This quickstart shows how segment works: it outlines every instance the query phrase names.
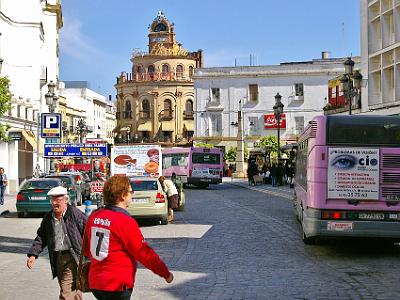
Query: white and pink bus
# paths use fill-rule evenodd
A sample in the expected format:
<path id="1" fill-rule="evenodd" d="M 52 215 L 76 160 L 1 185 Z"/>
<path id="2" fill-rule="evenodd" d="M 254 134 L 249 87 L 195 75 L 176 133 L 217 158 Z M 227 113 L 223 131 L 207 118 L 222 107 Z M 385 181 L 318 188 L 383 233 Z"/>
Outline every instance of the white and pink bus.
<path id="1" fill-rule="evenodd" d="M 184 184 L 190 184 L 202 187 L 206 187 L 210 184 L 217 184 L 222 182 L 223 172 L 223 154 L 221 149 L 217 148 L 202 148 L 190 147 L 186 148 L 180 147 L 174 147 L 172 148 L 168 148 L 162 149 L 162 171 L 164 176 L 169 177 L 174 173 L 181 179 Z"/>
<path id="2" fill-rule="evenodd" d="M 299 139 L 296 160 L 295 189 L 294 205 L 296 214 L 301 224 L 303 240 L 306 244 L 315 243 L 317 237 L 370 237 L 400 239 L 400 118 L 389 116 L 358 116 L 337 115 L 335 116 L 319 116 L 314 118 L 305 129 Z"/>

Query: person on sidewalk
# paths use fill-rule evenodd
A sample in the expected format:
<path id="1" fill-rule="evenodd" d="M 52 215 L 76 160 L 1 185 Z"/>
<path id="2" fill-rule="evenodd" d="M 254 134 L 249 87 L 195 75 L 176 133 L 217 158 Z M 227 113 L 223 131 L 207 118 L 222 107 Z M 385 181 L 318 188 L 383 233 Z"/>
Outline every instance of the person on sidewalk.
<path id="1" fill-rule="evenodd" d="M 41 252 L 47 247 L 48 249 L 49 257 L 53 278 L 57 277 L 60 288 L 59 300 L 78 300 L 82 299 L 82 293 L 76 289 L 76 285 L 77 269 L 82 248 L 83 235 L 87 219 L 84 213 L 68 204 L 68 192 L 66 188 L 59 186 L 50 190 L 47 195 L 51 197 L 52 210 L 45 215 L 37 231 L 37 235 L 28 253 L 27 267 L 31 269 Z"/>
<path id="2" fill-rule="evenodd" d="M 271 167 L 270 171 L 271 183 L 272 187 L 276 187 L 277 186 L 277 182 L 278 170 L 277 165 L 275 162 Z"/>
<path id="3" fill-rule="evenodd" d="M 89 286 L 97 300 L 126 300 L 131 299 L 131 295 L 133 291 L 138 260 L 144 266 L 165 279 L 168 284 L 173 281 L 173 275 L 165 264 L 147 243 L 144 238 L 137 223 L 125 209 L 129 206 L 132 200 L 132 195 L 133 191 L 128 178 L 120 176 L 114 176 L 105 182 L 103 191 L 104 201 L 106 206 L 95 211 L 90 215 L 85 232 L 85 242 L 84 255 L 90 258 L 91 263 L 89 273 Z"/>
<path id="4" fill-rule="evenodd" d="M 8 180 L 6 174 L 4 172 L 4 168 L 2 167 L 0 167 L 0 205 L 4 205 L 4 203 L 5 191 L 8 184 Z"/>
<path id="5" fill-rule="evenodd" d="M 163 176 L 159 176 L 159 181 L 161 184 L 165 193 L 167 194 L 168 204 L 168 222 L 173 222 L 174 220 L 174 213 L 173 209 L 179 208 L 178 207 L 178 192 L 176 187 L 172 181 L 168 179 L 167 179 Z"/>

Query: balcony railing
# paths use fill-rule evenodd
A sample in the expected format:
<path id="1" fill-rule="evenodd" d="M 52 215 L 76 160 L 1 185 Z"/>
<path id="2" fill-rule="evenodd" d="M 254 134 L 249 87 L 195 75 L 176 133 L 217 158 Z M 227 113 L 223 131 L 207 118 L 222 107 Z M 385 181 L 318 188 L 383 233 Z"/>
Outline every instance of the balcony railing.
<path id="1" fill-rule="evenodd" d="M 184 119 L 194 119 L 194 112 L 192 111 L 184 111 L 183 116 Z"/>
<path id="2" fill-rule="evenodd" d="M 126 119 L 132 119 L 132 111 L 124 111 L 123 114 L 123 118 Z"/>
<path id="3" fill-rule="evenodd" d="M 139 116 L 141 119 L 149 119 L 150 117 L 150 111 L 140 111 Z"/>
<path id="4" fill-rule="evenodd" d="M 166 121 L 174 119 L 173 118 L 173 110 L 163 110 L 159 115 L 159 119 L 162 121 Z"/>

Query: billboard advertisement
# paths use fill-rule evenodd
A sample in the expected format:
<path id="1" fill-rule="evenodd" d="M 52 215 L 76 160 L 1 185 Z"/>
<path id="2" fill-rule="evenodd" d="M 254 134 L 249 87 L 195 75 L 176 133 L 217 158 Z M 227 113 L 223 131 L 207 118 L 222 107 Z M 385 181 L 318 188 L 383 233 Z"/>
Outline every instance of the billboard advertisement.
<path id="1" fill-rule="evenodd" d="M 379 149 L 369 148 L 335 148 L 328 148 L 328 198 L 333 199 L 371 200 L 379 200 Z"/>
<path id="2" fill-rule="evenodd" d="M 273 129 L 278 128 L 278 124 L 276 118 L 274 114 L 265 114 L 264 117 L 264 128 L 267 129 Z M 284 113 L 281 114 L 280 124 L 280 128 L 285 129 L 286 129 L 286 114 Z"/>
<path id="3" fill-rule="evenodd" d="M 146 176 L 157 177 L 161 176 L 161 147 L 158 145 L 130 145 L 125 146 L 116 146 L 111 148 L 111 175 L 138 176 Z"/>
<path id="4" fill-rule="evenodd" d="M 89 157 L 100 157 L 107 156 L 107 144 L 91 144 L 84 143 L 80 144 L 44 144 L 44 157 L 84 157 L 82 156 Z"/>

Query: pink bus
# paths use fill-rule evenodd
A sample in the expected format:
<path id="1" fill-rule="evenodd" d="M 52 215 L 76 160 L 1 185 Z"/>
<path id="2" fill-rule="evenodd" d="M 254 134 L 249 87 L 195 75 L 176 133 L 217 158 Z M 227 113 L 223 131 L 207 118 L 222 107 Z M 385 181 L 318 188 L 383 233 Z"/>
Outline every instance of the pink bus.
<path id="1" fill-rule="evenodd" d="M 296 160 L 295 189 L 294 205 L 296 215 L 302 226 L 302 235 L 304 243 L 311 244 L 315 243 L 317 237 L 357 237 L 400 238 L 400 117 L 384 116 L 337 115 L 335 116 L 319 116 L 314 118 L 305 129 L 299 139 Z"/>
<path id="2" fill-rule="evenodd" d="M 172 148 L 168 148 L 162 149 L 162 167 L 164 176 L 169 177 L 174 173 L 180 178 L 184 184 L 191 184 L 202 187 L 206 187 L 210 184 L 222 183 L 223 171 L 223 154 L 221 149 L 217 148 L 200 148 L 190 147 L 191 148 L 176 147 Z"/>

